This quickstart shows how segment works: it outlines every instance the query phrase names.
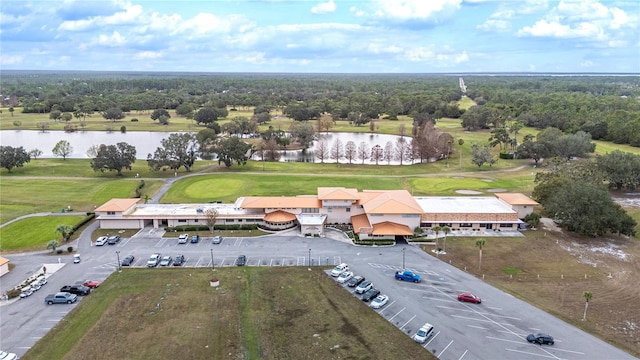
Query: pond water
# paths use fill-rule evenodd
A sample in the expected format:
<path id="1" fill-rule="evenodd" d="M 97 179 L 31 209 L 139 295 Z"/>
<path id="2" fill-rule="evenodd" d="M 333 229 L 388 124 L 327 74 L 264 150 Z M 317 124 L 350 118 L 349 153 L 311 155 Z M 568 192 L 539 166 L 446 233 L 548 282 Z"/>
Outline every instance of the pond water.
<path id="1" fill-rule="evenodd" d="M 125 142 L 136 147 L 137 159 L 146 159 L 148 154 L 152 154 L 161 144 L 161 140 L 169 136 L 171 132 L 114 132 L 94 131 L 76 132 L 48 131 L 44 132 L 27 130 L 2 130 L 0 134 L 0 143 L 4 146 L 23 147 L 28 151 L 39 148 L 43 153 L 42 158 L 54 158 L 52 150 L 57 143 L 62 140 L 68 141 L 74 149 L 69 158 L 88 158 L 86 152 L 91 146 L 100 144 L 113 145 L 119 142 Z M 394 147 L 399 136 L 381 134 L 359 133 L 321 133 L 330 149 L 338 138 L 344 147 L 348 141 L 353 141 L 357 147 L 361 142 L 365 142 L 369 151 L 376 145 L 384 148 L 387 142 L 391 141 Z M 285 162 L 321 162 L 315 156 L 316 140 L 310 148 L 305 151 L 299 150 L 291 150 L 283 151 L 280 161 Z M 323 162 L 336 163 L 335 159 L 326 158 Z M 355 158 L 352 162 L 359 164 L 363 161 Z M 347 159 L 340 159 L 339 163 L 348 163 Z M 399 165 L 398 161 L 391 161 L 390 165 Z M 375 164 L 369 160 L 365 160 L 364 164 Z M 387 161 L 380 161 L 379 165 L 386 165 Z M 261 160 L 256 155 L 253 160 Z"/>
<path id="2" fill-rule="evenodd" d="M 54 158 L 52 150 L 57 143 L 62 140 L 67 140 L 73 148 L 73 152 L 69 158 L 90 158 L 85 154 L 91 146 L 103 144 L 108 145 L 114 145 L 120 142 L 125 142 L 136 147 L 136 159 L 147 159 L 147 154 L 155 152 L 156 148 L 161 145 L 161 140 L 169 136 L 170 132 L 128 132 L 124 133 L 118 132 L 90 131 L 80 132 L 47 131 L 47 132 L 24 130 L 4 130 L 0 132 L 0 141 L 3 146 L 10 146 L 17 147 L 22 146 L 28 151 L 35 149 L 40 149 L 43 153 L 42 158 Z"/>

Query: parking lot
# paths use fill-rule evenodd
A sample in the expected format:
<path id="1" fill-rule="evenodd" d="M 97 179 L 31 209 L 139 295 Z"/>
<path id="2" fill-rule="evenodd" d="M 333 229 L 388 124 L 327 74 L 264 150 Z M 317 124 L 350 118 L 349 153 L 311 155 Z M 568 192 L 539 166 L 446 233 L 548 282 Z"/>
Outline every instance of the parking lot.
<path id="1" fill-rule="evenodd" d="M 87 279 L 102 281 L 118 269 L 118 261 L 129 255 L 136 256 L 131 267 L 145 267 L 151 253 L 174 256 L 181 254 L 185 255 L 184 267 L 233 267 L 238 256 L 245 255 L 247 260 L 246 266 L 284 266 L 335 265 L 346 262 L 355 274 L 363 276 L 389 297 L 388 303 L 376 312 L 410 337 L 423 325 L 429 322 L 436 329 L 422 346 L 442 359 L 495 359 L 502 358 L 539 359 L 543 358 L 564 359 L 601 358 L 633 359 L 633 357 L 602 341 L 573 327 L 526 303 L 494 288 L 474 277 L 422 252 L 419 248 L 410 245 L 385 247 L 360 247 L 327 238 L 307 238 L 297 235 L 248 238 L 225 237 L 221 244 L 212 244 L 211 238 L 204 237 L 197 243 L 178 244 L 178 238 L 144 237 L 124 238 L 115 245 L 91 246 L 89 241 L 78 246 L 83 258 L 81 264 L 72 264 L 72 256 L 67 255 L 62 258 L 64 266 L 49 278 L 49 283 L 39 293 L 10 305 L 0 307 L 2 340 L 2 349 L 22 354 L 77 305 L 44 305 L 43 297 L 64 285 Z M 555 346 L 529 344 L 525 339 L 527 334 L 539 331 L 548 332 L 556 338 Z M 394 272 L 404 267 L 422 275 L 421 284 L 394 280 Z M 482 297 L 482 304 L 457 302 L 457 295 L 463 292 L 471 292 Z M 22 266 L 20 261 L 38 263 L 38 255 L 26 256 L 15 259 L 16 266 Z M 345 291 L 353 292 L 353 288 L 343 285 Z M 159 267 L 157 271 L 171 271 Z"/>

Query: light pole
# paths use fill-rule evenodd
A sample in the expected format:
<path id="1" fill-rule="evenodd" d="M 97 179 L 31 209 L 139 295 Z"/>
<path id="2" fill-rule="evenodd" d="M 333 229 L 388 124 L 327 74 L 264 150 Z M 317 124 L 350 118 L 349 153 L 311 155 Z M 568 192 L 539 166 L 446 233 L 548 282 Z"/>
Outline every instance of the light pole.
<path id="1" fill-rule="evenodd" d="M 403 247 L 402 251 L 403 257 L 403 269 L 405 269 L 405 249 L 407 249 Z"/>
<path id="2" fill-rule="evenodd" d="M 120 252 L 119 250 L 116 250 L 117 257 L 118 271 L 121 272 L 122 270 L 121 264 L 119 256 Z"/>
<path id="3" fill-rule="evenodd" d="M 309 251 L 309 255 L 308 257 L 309 261 L 308 259 L 309 266 L 312 266 L 311 261 L 311 249 L 307 250 Z"/>
<path id="4" fill-rule="evenodd" d="M 213 248 L 211 248 L 210 251 L 211 251 L 212 267 L 212 271 L 215 271 L 215 266 L 213 254 Z"/>

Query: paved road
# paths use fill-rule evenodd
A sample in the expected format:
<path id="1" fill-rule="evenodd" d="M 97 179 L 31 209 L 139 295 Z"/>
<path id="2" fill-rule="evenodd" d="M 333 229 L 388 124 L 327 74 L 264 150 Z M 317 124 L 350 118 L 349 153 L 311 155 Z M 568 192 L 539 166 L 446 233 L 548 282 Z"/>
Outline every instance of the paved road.
<path id="1" fill-rule="evenodd" d="M 389 304 L 377 312 L 409 336 L 427 321 L 435 326 L 436 334 L 424 346 L 426 350 L 433 352 L 441 359 L 595 359 L 635 359 L 622 351 L 547 314 L 528 304 L 498 290 L 468 274 L 424 253 L 418 248 L 410 245 L 387 247 L 358 247 L 329 238 L 306 238 L 293 234 L 289 236 L 280 235 L 256 238 L 240 238 L 226 237 L 221 245 L 212 245 L 210 239 L 203 239 L 197 244 L 177 244 L 177 239 L 161 238 L 156 234 L 142 233 L 113 246 L 91 247 L 88 238 L 78 245 L 83 258 L 81 264 L 73 264 L 70 255 L 60 259 L 67 264 L 49 278 L 49 283 L 35 295 L 0 308 L 0 336 L 3 350 L 23 354 L 73 308 L 78 305 L 47 305 L 42 301 L 45 295 L 64 285 L 86 279 L 104 280 L 117 269 L 117 250 L 121 259 L 130 253 L 136 257 L 135 266 L 145 266 L 149 254 L 156 252 L 169 255 L 185 254 L 187 260 L 186 267 L 211 267 L 212 251 L 216 267 L 232 266 L 237 256 L 242 254 L 247 256 L 249 266 L 308 266 L 310 259 L 314 264 L 331 265 L 347 261 L 353 271 L 373 281 L 375 286 L 390 296 Z M 24 276 L 52 259 L 44 253 L 11 257 Z M 540 346 L 529 344 L 523 339 L 527 334 L 536 331 L 550 332 L 556 339 L 555 346 Z M 404 266 L 421 274 L 426 280 L 419 284 L 394 281 L 393 273 Z M 456 295 L 463 291 L 470 291 L 482 297 L 484 303 L 477 305 L 457 302 Z M 344 291 L 352 290 L 344 286 Z"/>

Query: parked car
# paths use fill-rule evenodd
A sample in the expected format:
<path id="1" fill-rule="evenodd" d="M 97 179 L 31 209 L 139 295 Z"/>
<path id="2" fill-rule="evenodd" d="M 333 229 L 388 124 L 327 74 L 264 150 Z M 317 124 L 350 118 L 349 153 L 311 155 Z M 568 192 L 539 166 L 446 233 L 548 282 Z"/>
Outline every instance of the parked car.
<path id="1" fill-rule="evenodd" d="M 479 304 L 481 303 L 481 298 L 478 297 L 470 293 L 463 293 L 458 295 L 458 299 L 459 301 L 468 302 Z"/>
<path id="2" fill-rule="evenodd" d="M 198 243 L 200 239 L 200 236 L 196 234 L 196 235 L 191 236 L 191 243 Z"/>
<path id="3" fill-rule="evenodd" d="M 31 296 L 33 293 L 33 289 L 32 291 L 31 287 L 27 287 L 29 288 L 23 288 L 20 294 L 20 298 L 25 298 Z"/>
<path id="4" fill-rule="evenodd" d="M 37 283 L 41 286 L 45 286 L 43 285 L 47 284 L 47 281 L 45 277 L 40 277 L 37 281 Z"/>
<path id="5" fill-rule="evenodd" d="M 60 290 L 60 292 L 66 292 L 78 295 L 86 295 L 90 294 L 91 290 L 90 288 L 82 285 L 65 285 L 67 286 L 63 286 Z"/>
<path id="6" fill-rule="evenodd" d="M 374 299 L 372 300 L 370 306 L 374 309 L 378 309 L 382 307 L 387 304 L 388 300 L 389 299 L 387 295 L 379 295 Z"/>
<path id="7" fill-rule="evenodd" d="M 409 270 L 401 270 L 403 271 L 398 271 L 395 273 L 395 277 L 397 280 L 406 281 L 411 281 L 417 283 L 421 282 L 421 276 Z"/>
<path id="8" fill-rule="evenodd" d="M 222 240 L 223 240 L 222 236 L 216 235 L 218 236 L 214 236 L 212 240 L 212 244 L 221 244 Z"/>
<path id="9" fill-rule="evenodd" d="M 135 257 L 132 255 L 128 255 L 122 260 L 121 265 L 122 266 L 131 266 L 134 262 Z"/>
<path id="10" fill-rule="evenodd" d="M 105 236 L 100 236 L 96 241 L 96 246 L 102 246 L 106 244 L 108 238 Z"/>
<path id="11" fill-rule="evenodd" d="M 161 258 L 161 254 L 157 253 L 153 253 L 155 254 L 152 254 L 147 262 L 147 267 L 156 267 L 159 263 Z"/>
<path id="12" fill-rule="evenodd" d="M 342 263 L 338 265 L 333 269 L 331 271 L 331 276 L 336 277 L 337 277 L 342 273 L 349 270 L 348 264 L 344 263 Z"/>
<path id="13" fill-rule="evenodd" d="M 426 323 L 417 331 L 413 337 L 414 341 L 419 342 L 417 343 L 422 343 L 426 342 L 426 340 L 434 334 L 434 328 L 431 324 L 427 323 Z"/>
<path id="14" fill-rule="evenodd" d="M 365 302 L 368 302 L 375 298 L 380 294 L 380 290 L 373 288 L 370 289 L 362 295 L 361 299 Z"/>
<path id="15" fill-rule="evenodd" d="M 95 280 L 86 280 L 81 284 L 89 288 L 97 288 L 100 284 L 100 282 Z"/>
<path id="16" fill-rule="evenodd" d="M 108 237 L 107 242 L 108 245 L 115 245 L 120 241 L 121 237 L 118 235 L 115 235 Z"/>
<path id="17" fill-rule="evenodd" d="M 189 238 L 189 234 L 185 233 L 183 234 L 181 234 L 178 238 L 178 244 L 186 244 Z"/>
<path id="18" fill-rule="evenodd" d="M 41 285 L 36 281 L 35 281 L 31 284 L 30 288 L 32 292 L 35 292 L 41 289 Z M 0 360 L 2 360 L 1 358 Z"/>
<path id="19" fill-rule="evenodd" d="M 172 261 L 172 257 L 167 255 L 167 256 L 162 257 L 162 258 L 159 264 L 161 266 L 168 266 L 170 265 Z"/>
<path id="20" fill-rule="evenodd" d="M 53 304 L 64 303 L 70 304 L 77 301 L 78 297 L 76 294 L 74 294 L 67 292 L 59 292 L 59 293 L 47 295 L 45 298 L 45 303 L 49 304 L 49 305 Z"/>
<path id="21" fill-rule="evenodd" d="M 370 281 L 365 281 L 356 287 L 355 292 L 359 294 L 362 294 L 369 290 L 373 287 L 373 283 Z"/>
<path id="22" fill-rule="evenodd" d="M 554 338 L 551 336 L 547 334 L 541 333 L 532 333 L 534 334 L 529 334 L 526 338 L 528 342 L 532 343 L 536 343 L 540 345 L 546 344 L 553 345 L 554 345 Z"/>
<path id="23" fill-rule="evenodd" d="M 17 360 L 18 358 L 16 354 L 14 353 L 9 353 L 4 351 L 0 351 L 0 360 Z"/>
<path id="24" fill-rule="evenodd" d="M 185 259 L 184 255 L 178 255 L 174 258 L 173 262 L 173 266 L 181 266 L 184 264 L 185 260 Z"/>
<path id="25" fill-rule="evenodd" d="M 240 255 L 236 260 L 235 264 L 237 265 L 235 266 L 244 266 L 246 263 L 246 256 L 244 255 Z"/>
<path id="26" fill-rule="evenodd" d="M 344 283 L 351 279 L 353 276 L 353 272 L 349 271 L 345 271 L 338 276 L 337 281 L 339 283 Z"/>
<path id="27" fill-rule="evenodd" d="M 356 287 L 362 283 L 364 280 L 365 282 L 365 278 L 359 275 L 356 275 L 349 280 L 347 284 L 350 287 Z"/>

